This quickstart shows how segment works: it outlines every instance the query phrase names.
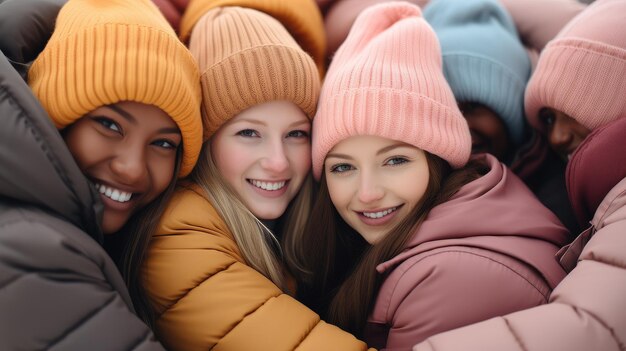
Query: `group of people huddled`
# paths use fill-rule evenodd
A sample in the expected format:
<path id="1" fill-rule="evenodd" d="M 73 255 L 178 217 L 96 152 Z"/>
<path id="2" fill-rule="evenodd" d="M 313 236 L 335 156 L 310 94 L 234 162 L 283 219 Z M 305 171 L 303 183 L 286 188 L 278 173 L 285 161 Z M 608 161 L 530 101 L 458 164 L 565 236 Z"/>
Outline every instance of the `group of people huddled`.
<path id="1" fill-rule="evenodd" d="M 426 351 L 481 350 L 626 350 L 626 30 L 626 0 L 596 0 L 589 5 L 570 0 L 0 0 L 0 350 L 403 350 Z"/>

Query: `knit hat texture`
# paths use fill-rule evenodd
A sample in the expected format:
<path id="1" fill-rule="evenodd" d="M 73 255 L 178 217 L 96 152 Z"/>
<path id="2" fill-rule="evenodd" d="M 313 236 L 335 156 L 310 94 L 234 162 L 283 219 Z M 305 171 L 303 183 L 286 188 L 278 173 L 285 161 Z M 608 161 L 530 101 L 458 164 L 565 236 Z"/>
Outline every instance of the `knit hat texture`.
<path id="1" fill-rule="evenodd" d="M 250 107 L 270 101 L 287 100 L 299 106 L 310 119 L 314 116 L 321 83 L 317 69 L 311 57 L 302 50 L 280 22 L 268 15 L 256 10 L 238 7 L 224 7 L 210 10 L 202 17 L 193 30 L 189 47 L 191 52 L 198 62 L 201 70 L 202 100 L 202 112 L 204 120 L 205 138 L 209 138 L 221 125 L 239 113 Z"/>
<path id="2" fill-rule="evenodd" d="M 171 27 L 156 7 L 148 0 L 70 0 L 62 7 L 57 18 L 55 30 L 45 48 L 35 60 L 29 72 L 28 81 L 34 93 L 50 116 L 57 128 L 64 128 L 98 107 L 125 101 L 132 101 L 157 106 L 171 117 L 181 131 L 183 142 L 183 154 L 179 177 L 187 176 L 198 159 L 202 141 L 199 74 L 194 58 L 179 40 Z"/>
<path id="3" fill-rule="evenodd" d="M 389 2 L 369 7 L 358 16 L 348 36 L 337 52 L 331 64 L 322 89 L 317 113 L 313 123 L 312 140 L 314 177 L 320 179 L 326 154 L 339 142 L 352 136 L 365 135 L 379 136 L 408 143 L 440 157 L 448 162 L 454 169 L 466 165 L 471 149 L 471 138 L 467 123 L 458 108 L 454 96 L 443 75 L 440 48 L 434 32 L 422 17 L 419 7 L 406 2 Z"/>
<path id="4" fill-rule="evenodd" d="M 541 53 L 536 69 L 529 82 L 526 91 L 525 104 L 527 116 L 531 125 L 540 130 L 545 129 L 538 117 L 540 110 L 546 106 L 565 113 L 587 128 L 592 130 L 626 114 L 626 32 L 623 28 L 626 23 L 626 0 L 597 0 L 569 22 Z"/>
<path id="5" fill-rule="evenodd" d="M 276 19 L 286 28 L 303 50 L 313 57 L 320 73 L 325 71 L 326 36 L 321 12 L 315 0 L 191 0 L 181 20 L 180 29 L 180 36 L 184 43 L 188 41 L 192 30 L 202 16 L 209 10 L 220 7 L 234 6 L 254 9 L 263 12 Z"/>
<path id="6" fill-rule="evenodd" d="M 444 74 L 458 102 L 470 102 L 482 104 L 496 113 L 502 120 L 513 143 L 518 145 L 523 142 L 525 125 L 524 108 L 524 93 L 531 69 L 531 62 L 518 36 L 514 23 L 504 8 L 495 0 L 434 0 L 424 10 L 424 17 L 433 28 L 440 42 L 442 53 Z"/>

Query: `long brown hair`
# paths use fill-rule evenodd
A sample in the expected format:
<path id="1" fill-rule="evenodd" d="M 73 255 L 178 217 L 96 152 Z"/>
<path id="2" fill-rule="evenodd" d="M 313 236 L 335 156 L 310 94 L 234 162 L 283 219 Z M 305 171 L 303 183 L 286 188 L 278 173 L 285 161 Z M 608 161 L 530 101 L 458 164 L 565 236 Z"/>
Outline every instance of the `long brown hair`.
<path id="1" fill-rule="evenodd" d="M 427 160 L 429 168 L 429 182 L 423 197 L 410 213 L 379 242 L 374 245 L 367 245 L 357 232 L 350 228 L 340 216 L 332 204 L 324 175 L 322 175 L 319 192 L 309 221 L 298 249 L 290 254 L 298 254 L 295 264 L 290 267 L 298 279 L 303 282 L 304 292 L 302 296 L 304 302 L 324 316 L 327 322 L 334 324 L 360 337 L 382 282 L 382 276 L 375 271 L 377 265 L 398 255 L 405 247 L 433 207 L 446 201 L 464 185 L 478 178 L 485 173 L 485 166 L 477 161 L 470 161 L 467 166 L 459 170 L 452 171 L 448 163 L 437 156 L 427 153 Z"/>
<path id="2" fill-rule="evenodd" d="M 119 235 L 122 242 L 121 255 L 117 263 L 129 291 L 137 315 L 153 330 L 156 317 L 144 289 L 141 271 L 150 242 L 157 229 L 164 211 L 175 190 L 177 182 L 176 176 L 179 172 L 182 158 L 182 147 L 177 150 L 176 162 L 174 170 L 174 177 L 166 189 L 153 201 L 134 215 L 131 218 L 117 235 Z"/>

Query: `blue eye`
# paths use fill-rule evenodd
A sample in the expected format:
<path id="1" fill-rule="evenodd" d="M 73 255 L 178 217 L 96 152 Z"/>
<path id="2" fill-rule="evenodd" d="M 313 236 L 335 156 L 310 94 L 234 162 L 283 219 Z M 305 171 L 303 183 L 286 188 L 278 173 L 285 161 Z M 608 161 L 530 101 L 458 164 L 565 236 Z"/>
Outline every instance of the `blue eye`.
<path id="1" fill-rule="evenodd" d="M 296 130 L 289 132 L 287 135 L 287 137 L 301 138 L 305 138 L 309 137 L 309 133 L 305 131 L 301 130 Z"/>
<path id="2" fill-rule="evenodd" d="M 245 129 L 236 133 L 236 135 L 242 136 L 245 137 L 259 137 L 259 133 L 257 131 L 250 129 Z"/>
<path id="3" fill-rule="evenodd" d="M 168 140 L 162 139 L 160 140 L 158 140 L 152 143 L 153 145 L 167 149 L 176 149 L 178 146 L 174 143 Z"/>
<path id="4" fill-rule="evenodd" d="M 386 164 L 391 166 L 395 166 L 409 162 L 406 158 L 402 157 L 393 157 L 386 162 Z"/>
<path id="5" fill-rule="evenodd" d="M 333 165 L 330 170 L 331 173 L 343 173 L 354 169 L 351 165 L 347 164 L 336 164 L 338 165 Z"/>
<path id="6" fill-rule="evenodd" d="M 117 132 L 121 132 L 121 127 L 111 119 L 103 117 L 96 117 L 98 118 L 94 118 L 97 122 L 106 128 Z"/>

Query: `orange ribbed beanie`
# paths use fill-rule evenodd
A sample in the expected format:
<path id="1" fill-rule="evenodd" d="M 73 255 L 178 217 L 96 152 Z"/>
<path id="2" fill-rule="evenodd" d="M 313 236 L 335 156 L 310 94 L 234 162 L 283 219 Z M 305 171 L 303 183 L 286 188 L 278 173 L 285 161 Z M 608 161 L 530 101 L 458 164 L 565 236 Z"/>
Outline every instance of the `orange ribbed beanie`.
<path id="1" fill-rule="evenodd" d="M 64 128 L 94 109 L 123 101 L 133 101 L 156 106 L 168 114 L 180 129 L 183 141 L 183 154 L 179 176 L 184 177 L 191 171 L 198 158 L 202 141 L 200 105 L 201 97 L 197 64 L 187 48 L 182 44 L 169 24 L 156 7 L 148 0 L 70 0 L 62 8 L 57 18 L 55 30 L 46 46 L 33 63 L 28 73 L 28 83 L 58 128 Z"/>
<path id="2" fill-rule="evenodd" d="M 465 165 L 469 158 L 471 149 L 471 137 L 467 123 L 459 109 L 451 89 L 445 79 L 442 67 L 442 58 L 438 40 L 433 30 L 423 18 L 419 7 L 411 3 L 398 1 L 379 4 L 365 9 L 357 18 L 350 32 L 333 59 L 323 85 L 317 113 L 313 122 L 312 141 L 313 176 L 320 180 L 326 155 L 336 144 L 352 136 L 372 135 L 405 142 L 444 159 L 455 169 Z"/>
<path id="3" fill-rule="evenodd" d="M 201 17 L 209 10 L 220 7 L 235 6 L 254 9 L 265 13 L 277 19 L 289 32 L 306 53 L 312 56 L 321 74 L 325 71 L 326 36 L 322 16 L 318 6 L 314 0 L 191 0 L 181 20 L 180 29 L 180 36 L 183 42 L 187 42 L 193 28 Z"/>
<path id="4" fill-rule="evenodd" d="M 192 54 L 197 60 L 201 71 L 202 99 L 202 112 L 204 120 L 205 138 L 209 138 L 219 127 L 235 115 L 252 106 L 275 100 L 288 100 L 299 106 L 309 118 L 313 117 L 319 95 L 320 85 L 319 74 L 311 57 L 301 49 L 280 22 L 268 15 L 253 9 L 237 7 L 224 7 L 210 10 L 199 20 L 192 33 L 189 47 Z"/>
<path id="5" fill-rule="evenodd" d="M 535 70 L 526 88 L 525 99 L 526 114 L 531 125 L 540 130 L 545 128 L 539 119 L 539 111 L 546 106 L 564 112 L 591 131 L 626 115 L 626 31 L 623 27 L 626 23 L 626 0 L 597 0 L 570 21 L 546 47 L 541 53 Z"/>

